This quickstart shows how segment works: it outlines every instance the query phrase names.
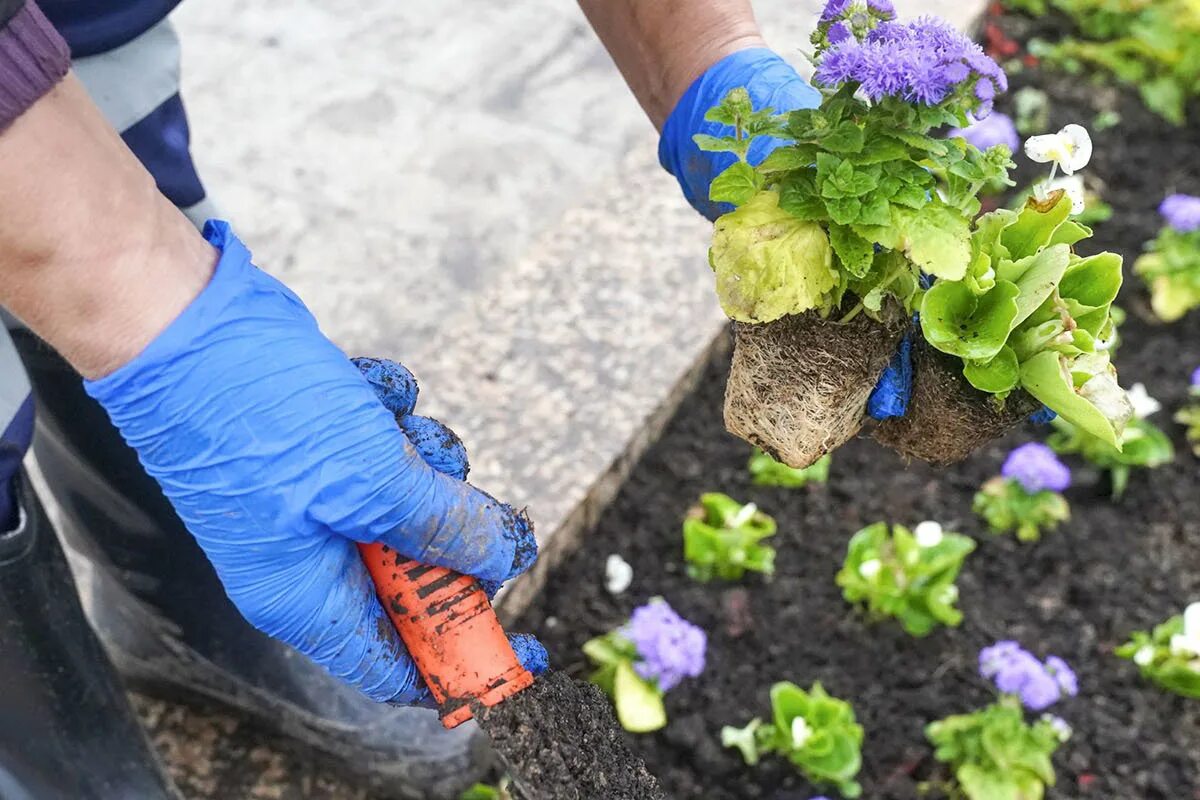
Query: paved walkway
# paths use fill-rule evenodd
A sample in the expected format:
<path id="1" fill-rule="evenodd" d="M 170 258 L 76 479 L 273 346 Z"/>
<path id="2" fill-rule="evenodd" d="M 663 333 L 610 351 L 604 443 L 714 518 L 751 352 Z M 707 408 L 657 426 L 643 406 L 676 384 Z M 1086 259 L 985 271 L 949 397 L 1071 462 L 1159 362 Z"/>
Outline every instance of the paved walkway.
<path id="1" fill-rule="evenodd" d="M 389 356 L 405 362 L 422 381 L 422 412 L 440 417 L 462 434 L 472 451 L 476 484 L 531 511 L 548 567 L 613 495 L 625 471 L 667 416 L 722 324 L 705 259 L 708 227 L 679 199 L 674 181 L 656 166 L 654 133 L 574 3 L 567 0 L 465 0 L 453 3 L 368 2 L 364 0 L 190 0 L 174 15 L 184 46 L 184 96 L 193 122 L 195 154 L 211 193 L 265 268 L 286 280 L 314 310 L 327 333 L 350 353 Z M 140 707 L 189 797 L 356 798 L 359 794 L 241 731 L 238 721 L 145 700 Z M 799 65 L 819 0 L 759 0 L 755 5 L 769 40 Z M 964 25 L 982 8 L 983 0 L 909 0 L 907 10 L 938 13 Z M 537 587 L 537 575 L 510 593 L 505 602 L 516 606 Z"/>

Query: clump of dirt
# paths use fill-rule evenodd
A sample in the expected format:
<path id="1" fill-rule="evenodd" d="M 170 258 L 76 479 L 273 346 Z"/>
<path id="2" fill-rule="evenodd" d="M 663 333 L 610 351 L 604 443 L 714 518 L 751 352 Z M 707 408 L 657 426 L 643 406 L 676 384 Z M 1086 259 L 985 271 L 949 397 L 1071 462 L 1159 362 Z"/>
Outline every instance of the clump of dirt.
<path id="1" fill-rule="evenodd" d="M 860 430 L 869 394 L 899 345 L 906 323 L 898 309 L 890 309 L 883 323 L 862 315 L 847 323 L 824 319 L 812 312 L 762 324 L 734 323 L 735 345 L 725 396 L 724 418 L 727 431 L 763 449 L 781 462 L 797 468 L 807 467 L 851 438 Z"/>
<path id="2" fill-rule="evenodd" d="M 1013 392 L 999 409 L 988 395 L 972 387 L 962 374 L 962 362 L 931 347 L 922 337 L 915 344 L 913 354 L 913 380 L 910 404 L 905 416 L 882 421 L 873 432 L 873 438 L 904 456 L 939 466 L 945 466 L 960 462 L 991 441 L 1008 433 L 1039 408 L 1039 404 L 1024 391 Z"/>
<path id="3" fill-rule="evenodd" d="M 522 800 L 666 800 L 654 776 L 648 771 L 642 759 L 631 751 L 615 718 L 610 701 L 594 686 L 573 680 L 562 673 L 551 672 L 538 679 L 537 683 L 494 707 L 475 709 L 476 720 L 489 736 L 498 755 L 508 769 Z"/>

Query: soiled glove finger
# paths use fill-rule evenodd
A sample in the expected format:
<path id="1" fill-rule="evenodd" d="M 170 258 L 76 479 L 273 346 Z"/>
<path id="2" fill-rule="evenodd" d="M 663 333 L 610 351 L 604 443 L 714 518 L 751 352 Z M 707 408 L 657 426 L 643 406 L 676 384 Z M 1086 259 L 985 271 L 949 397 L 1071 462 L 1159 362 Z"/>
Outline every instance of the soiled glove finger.
<path id="1" fill-rule="evenodd" d="M 780 56 L 767 48 L 749 48 L 729 55 L 714 64 L 695 80 L 680 99 L 664 124 L 659 147 L 659 159 L 663 167 L 677 179 L 687 201 L 710 221 L 733 208 L 729 203 L 714 203 L 709 198 L 709 189 L 714 178 L 737 160 L 733 153 L 701 151 L 692 138 L 695 134 L 730 135 L 733 128 L 705 120 L 704 115 L 734 88 L 745 87 L 756 110 L 769 107 L 779 114 L 798 109 L 818 107 L 821 94 L 810 85 Z M 748 155 L 749 161 L 755 165 L 783 142 L 777 139 L 765 137 L 754 140 Z"/>
<path id="2" fill-rule="evenodd" d="M 535 547 L 528 524 L 495 499 L 428 466 L 357 369 L 321 332 L 303 304 L 280 283 L 251 265 L 249 253 L 224 223 L 210 223 L 204 235 L 222 253 L 211 282 L 186 310 L 139 355 L 107 377 L 86 383 L 87 390 L 103 405 L 208 556 L 233 602 L 252 625 L 290 644 L 375 699 L 412 702 L 425 692 L 418 675 L 379 603 L 354 542 L 383 542 L 409 557 L 494 581 L 504 580 L 530 563 Z"/>

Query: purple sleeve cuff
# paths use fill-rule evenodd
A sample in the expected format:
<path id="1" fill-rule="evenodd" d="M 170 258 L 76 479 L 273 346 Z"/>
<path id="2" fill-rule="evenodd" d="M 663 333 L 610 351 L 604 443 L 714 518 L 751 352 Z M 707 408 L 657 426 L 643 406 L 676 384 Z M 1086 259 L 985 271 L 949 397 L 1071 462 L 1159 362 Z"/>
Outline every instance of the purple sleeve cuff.
<path id="1" fill-rule="evenodd" d="M 58 83 L 66 74 L 70 65 L 70 54 L 66 43 L 46 18 L 33 0 L 29 0 L 0 30 L 0 132 L 4 131 L 13 121 Z"/>

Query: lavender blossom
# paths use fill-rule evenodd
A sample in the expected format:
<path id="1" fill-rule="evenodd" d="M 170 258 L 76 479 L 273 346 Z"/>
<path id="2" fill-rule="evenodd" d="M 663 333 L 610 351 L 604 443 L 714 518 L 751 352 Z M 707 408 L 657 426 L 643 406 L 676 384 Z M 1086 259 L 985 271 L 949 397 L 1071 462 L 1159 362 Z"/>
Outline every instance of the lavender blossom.
<path id="1" fill-rule="evenodd" d="M 894 17 L 896 12 L 893 3 L 889 0 L 867 0 L 867 6 L 878 14 L 890 17 Z"/>
<path id="2" fill-rule="evenodd" d="M 634 610 L 629 625 L 623 631 L 638 651 L 639 659 L 634 665 L 636 673 L 644 679 L 657 681 L 658 687 L 665 692 L 675 687 L 685 677 L 697 677 L 704 669 L 707 638 L 703 630 L 680 617 L 664 600 L 657 599 Z"/>
<path id="3" fill-rule="evenodd" d="M 932 17 L 923 17 L 906 23 L 885 20 L 868 32 L 863 40 L 830 31 L 830 48 L 821 55 L 815 74 L 816 81 L 829 87 L 856 81 L 867 96 L 877 102 L 887 96 L 925 105 L 938 105 L 961 89 L 966 97 L 974 97 L 977 117 L 985 117 L 997 92 L 1007 89 L 1007 80 L 999 66 L 975 43 L 942 21 Z M 836 4 L 831 0 L 826 12 Z"/>
<path id="4" fill-rule="evenodd" d="M 1002 641 L 981 650 L 979 658 L 980 675 L 993 681 L 1000 692 L 1017 695 L 1025 707 L 1035 711 L 1044 710 L 1058 701 L 1064 696 L 1074 696 L 1079 691 L 1075 674 L 1061 658 L 1051 656 L 1044 664 L 1014 641 Z"/>
<path id="5" fill-rule="evenodd" d="M 968 142 L 981 150 L 986 150 L 992 146 L 1001 145 L 1007 146 L 1011 152 L 1016 153 L 1020 147 L 1020 138 L 1013 120 L 1008 116 L 1002 113 L 994 113 L 984 119 L 975 121 L 967 127 L 952 130 L 949 135 L 962 137 Z"/>
<path id="6" fill-rule="evenodd" d="M 852 32 L 845 22 L 837 22 L 830 27 L 827 34 L 827 37 L 830 44 L 837 44 L 852 38 Z"/>
<path id="7" fill-rule="evenodd" d="M 1015 480 L 1028 492 L 1032 494 L 1045 490 L 1060 492 L 1070 487 L 1071 479 L 1070 469 L 1060 461 L 1050 448 L 1040 443 L 1027 443 L 1016 448 L 1010 452 L 1001 469 L 1002 476 L 1007 479 Z"/>
<path id="8" fill-rule="evenodd" d="M 1200 391 L 1200 367 L 1198 367 L 1191 373 L 1190 384 L 1191 389 L 1195 391 Z"/>
<path id="9" fill-rule="evenodd" d="M 847 12 L 852 4 L 853 0 L 828 0 L 821 16 L 820 21 L 824 23 L 833 21 L 842 18 Z"/>
<path id="10" fill-rule="evenodd" d="M 1159 212 L 1165 219 L 1170 227 L 1181 233 L 1189 233 L 1200 229 L 1200 197 L 1182 194 L 1173 194 L 1164 199 L 1159 208 Z"/>

